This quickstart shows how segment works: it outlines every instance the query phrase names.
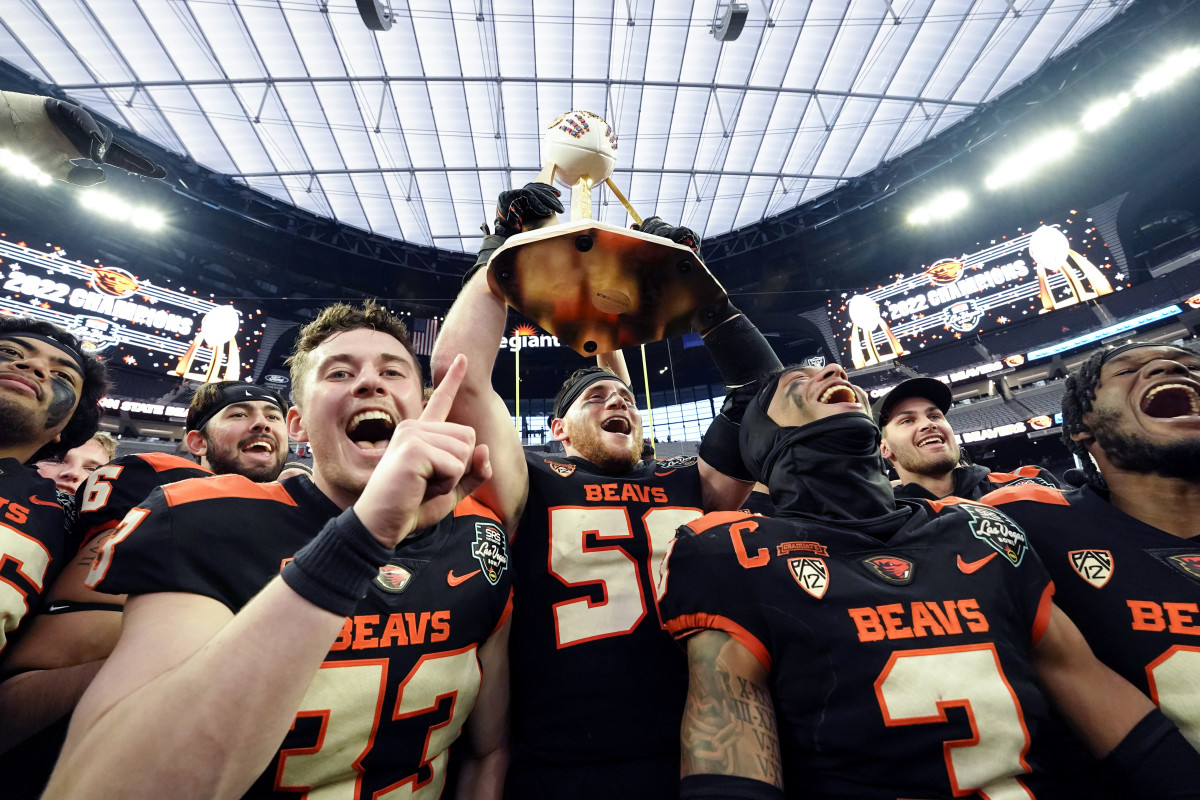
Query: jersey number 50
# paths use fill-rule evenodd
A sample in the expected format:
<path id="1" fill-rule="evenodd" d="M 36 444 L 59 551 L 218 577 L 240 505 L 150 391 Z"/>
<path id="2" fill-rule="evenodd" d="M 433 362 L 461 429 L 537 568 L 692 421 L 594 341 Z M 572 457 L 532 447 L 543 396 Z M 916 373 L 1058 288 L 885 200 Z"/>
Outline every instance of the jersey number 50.
<path id="1" fill-rule="evenodd" d="M 640 520 L 647 541 L 637 542 L 627 507 L 590 507 L 558 507 L 550 509 L 550 542 L 549 571 L 568 587 L 600 587 L 601 599 L 597 601 L 585 596 L 555 604 L 553 608 L 558 648 L 631 633 L 645 616 L 659 578 L 664 554 L 678 527 L 699 518 L 703 512 L 692 508 L 651 508 Z M 648 552 L 648 574 L 629 551 Z M 643 585 L 644 578 L 650 581 L 649 592 Z"/>

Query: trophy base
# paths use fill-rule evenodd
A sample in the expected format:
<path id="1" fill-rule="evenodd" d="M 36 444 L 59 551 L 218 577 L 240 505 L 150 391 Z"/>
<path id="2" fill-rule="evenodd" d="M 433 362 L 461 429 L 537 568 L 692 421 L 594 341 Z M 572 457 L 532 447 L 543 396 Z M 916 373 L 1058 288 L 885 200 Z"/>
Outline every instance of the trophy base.
<path id="1" fill-rule="evenodd" d="M 590 219 L 584 219 L 514 235 L 494 252 L 488 266 L 488 278 L 493 290 L 503 295 L 509 304 L 578 353 L 589 356 L 676 336 L 695 330 L 693 322 L 702 309 L 721 301 L 727 293 L 690 248 L 660 238 Z"/>

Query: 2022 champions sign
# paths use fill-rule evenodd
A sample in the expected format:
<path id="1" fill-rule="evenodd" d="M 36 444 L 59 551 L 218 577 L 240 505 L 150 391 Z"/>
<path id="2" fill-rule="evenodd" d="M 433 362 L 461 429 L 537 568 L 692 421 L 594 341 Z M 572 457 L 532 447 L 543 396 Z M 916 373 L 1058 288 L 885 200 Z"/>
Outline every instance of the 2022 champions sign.
<path id="1" fill-rule="evenodd" d="M 60 325 L 80 338 L 85 349 L 115 362 L 199 380 L 236 380 L 251 368 L 253 360 L 241 361 L 247 345 L 258 342 L 258 330 L 243 334 L 245 314 L 231 305 L 219 304 L 141 279 L 124 269 L 99 265 L 91 266 L 66 258 L 62 251 L 43 252 L 0 237 L 0 313 L 32 316 Z"/>
<path id="2" fill-rule="evenodd" d="M 935 344 L 952 341 L 966 334 L 982 332 L 1098 297 L 1130 284 L 1109 259 L 1107 247 L 1090 219 L 1079 220 L 1072 216 L 1060 223 L 1043 225 L 1031 232 L 1020 231 L 976 252 L 936 261 L 918 273 L 897 275 L 892 283 L 858 293 L 847 292 L 830 302 L 831 323 L 845 361 L 857 369 L 891 360 Z"/>

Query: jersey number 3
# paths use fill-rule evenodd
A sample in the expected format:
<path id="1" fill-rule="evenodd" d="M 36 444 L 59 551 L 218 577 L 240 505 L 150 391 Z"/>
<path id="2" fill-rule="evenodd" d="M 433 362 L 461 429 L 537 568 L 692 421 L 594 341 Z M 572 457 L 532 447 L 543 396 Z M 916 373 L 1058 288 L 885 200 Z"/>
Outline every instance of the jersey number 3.
<path id="1" fill-rule="evenodd" d="M 887 727 L 943 723 L 947 721 L 945 709 L 951 706 L 965 707 L 975 735 L 973 739 L 945 742 L 945 759 L 953 794 L 959 796 L 978 791 L 990 800 L 1032 800 L 1032 795 L 1016 776 L 1030 771 L 1025 756 L 1030 740 L 1016 696 L 1004 675 L 994 645 L 989 643 L 971 646 L 902 651 L 893 654 L 874 685 Z"/>
<path id="2" fill-rule="evenodd" d="M 651 508 L 641 519 L 647 542 L 637 542 L 627 507 L 590 507 L 559 507 L 550 509 L 550 540 L 549 571 L 565 585 L 594 591 L 597 586 L 602 596 L 597 600 L 585 596 L 555 604 L 553 608 L 558 648 L 631 633 L 645 616 L 659 578 L 664 555 L 679 526 L 691 522 L 703 514 L 700 510 L 689 508 Z M 647 552 L 648 548 L 648 576 L 631 552 Z M 648 592 L 642 583 L 646 579 L 651 581 Z"/>

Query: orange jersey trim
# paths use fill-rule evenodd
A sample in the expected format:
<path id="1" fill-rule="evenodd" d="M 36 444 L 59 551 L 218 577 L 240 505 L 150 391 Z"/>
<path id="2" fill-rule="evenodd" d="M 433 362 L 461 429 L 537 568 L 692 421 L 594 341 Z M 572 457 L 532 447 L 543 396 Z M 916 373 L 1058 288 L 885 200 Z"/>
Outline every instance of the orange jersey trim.
<path id="1" fill-rule="evenodd" d="M 163 490 L 168 506 L 172 507 L 193 502 L 226 498 L 253 499 L 269 500 L 292 506 L 299 505 L 280 483 L 256 483 L 241 475 L 229 474 L 213 477 L 193 478 L 164 486 Z"/>
<path id="2" fill-rule="evenodd" d="M 987 479 L 993 483 L 997 483 L 1024 478 L 1039 478 L 1041 473 L 1040 468 L 1033 466 L 1028 465 L 1019 467 L 1013 472 L 992 472 L 988 474 Z"/>
<path id="3" fill-rule="evenodd" d="M 688 528 L 697 535 L 722 524 L 732 523 L 756 516 L 752 514 L 740 511 L 716 511 L 707 514 L 687 524 Z"/>
<path id="4" fill-rule="evenodd" d="M 931 500 L 922 498 L 922 501 L 929 505 L 935 513 L 941 513 L 946 507 L 956 505 L 984 505 L 980 502 L 951 495 L 942 498 L 938 500 Z"/>
<path id="5" fill-rule="evenodd" d="M 501 614 L 497 623 L 489 636 L 496 633 L 505 623 L 511 615 L 513 602 L 513 593 L 510 587 L 506 604 Z"/>
<path id="6" fill-rule="evenodd" d="M 1055 590 L 1054 581 L 1050 581 L 1044 590 L 1039 602 L 1038 609 L 1035 617 L 1033 629 L 1032 644 L 1036 645 L 1044 635 L 1049 624 L 1053 605 L 1052 601 Z"/>
<path id="7" fill-rule="evenodd" d="M 757 637 L 729 618 L 715 614 L 697 613 L 679 616 L 667 622 L 664 627 L 677 638 L 704 630 L 718 630 L 726 632 L 747 649 L 769 673 L 773 662 L 767 649 Z"/>
<path id="8" fill-rule="evenodd" d="M 1032 483 L 999 488 L 985 495 L 981 500 L 984 504 L 994 507 L 1021 500 L 1029 500 L 1054 505 L 1069 506 L 1069 502 L 1065 498 L 1063 490 Z"/>
<path id="9" fill-rule="evenodd" d="M 197 469 L 212 473 L 209 469 L 196 462 L 191 461 L 176 455 L 163 453 L 142 453 L 135 456 L 148 464 L 157 472 L 162 472 L 178 468 L 188 468 Z"/>
<path id="10" fill-rule="evenodd" d="M 467 495 L 453 510 L 453 516 L 456 517 L 472 515 L 488 518 L 500 525 L 500 520 L 497 514 L 490 508 L 478 500 L 472 495 Z"/>

